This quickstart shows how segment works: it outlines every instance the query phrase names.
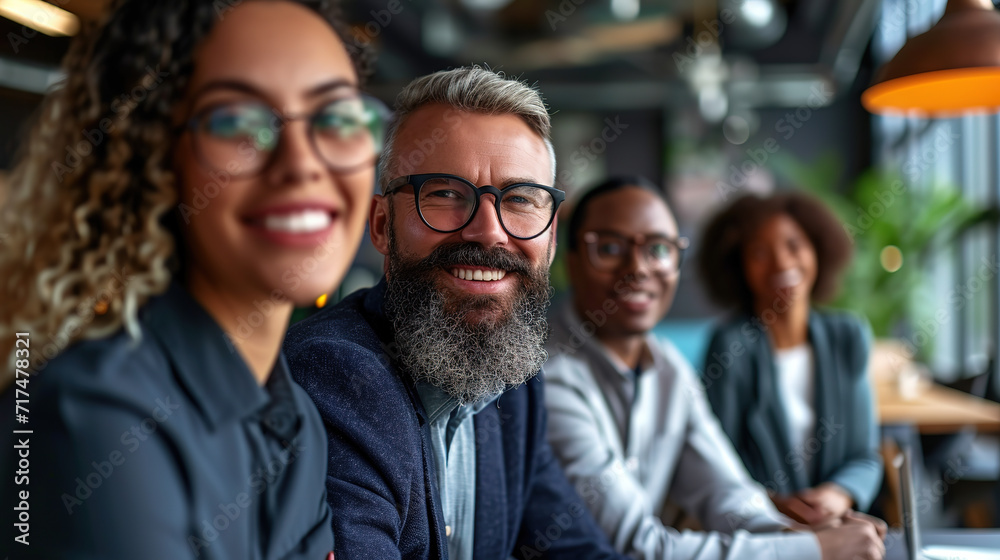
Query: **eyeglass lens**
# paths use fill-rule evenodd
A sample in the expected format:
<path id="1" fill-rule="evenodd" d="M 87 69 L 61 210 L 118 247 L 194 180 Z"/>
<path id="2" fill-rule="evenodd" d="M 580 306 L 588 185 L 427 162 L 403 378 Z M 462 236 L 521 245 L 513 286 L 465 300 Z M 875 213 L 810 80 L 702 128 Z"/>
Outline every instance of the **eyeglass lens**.
<path id="1" fill-rule="evenodd" d="M 480 193 L 471 185 L 455 178 L 430 178 L 421 185 L 417 202 L 417 208 L 426 222 L 434 229 L 444 232 L 456 231 L 468 223 L 476 206 L 476 199 Z M 500 220 L 509 233 L 517 237 L 529 237 L 540 233 L 548 226 L 553 216 L 554 200 L 551 194 L 543 189 L 528 185 L 515 185 L 503 189 L 500 204 Z"/>
<path id="2" fill-rule="evenodd" d="M 617 269 L 625 264 L 630 257 L 630 252 L 634 243 L 633 241 L 620 236 L 609 234 L 596 234 L 589 243 L 591 260 L 595 267 L 607 270 Z M 639 247 L 639 251 L 645 262 L 652 269 L 663 272 L 674 272 L 680 264 L 681 250 L 677 244 L 664 237 L 652 237 L 646 239 Z"/>
<path id="3" fill-rule="evenodd" d="M 197 127 L 196 144 L 202 159 L 211 167 L 237 175 L 247 175 L 257 173 L 265 167 L 278 145 L 283 122 L 268 105 L 253 102 L 227 104 L 216 107 L 201 117 Z M 363 97 L 353 97 L 336 100 L 324 106 L 309 118 L 309 133 L 317 154 L 326 165 L 336 170 L 350 170 L 370 161 L 381 151 L 384 135 L 384 119 L 375 102 Z"/>

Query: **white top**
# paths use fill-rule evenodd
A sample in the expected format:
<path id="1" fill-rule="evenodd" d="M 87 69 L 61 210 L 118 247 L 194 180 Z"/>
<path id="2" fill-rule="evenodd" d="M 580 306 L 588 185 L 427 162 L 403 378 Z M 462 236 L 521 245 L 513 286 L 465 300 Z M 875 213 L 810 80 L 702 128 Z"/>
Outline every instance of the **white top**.
<path id="1" fill-rule="evenodd" d="M 808 465 L 818 449 L 818 443 L 810 444 L 810 439 L 814 437 L 816 421 L 815 404 L 815 370 L 812 346 L 806 343 L 795 347 L 775 351 L 775 360 L 778 376 L 779 393 L 789 425 L 789 435 L 792 452 L 800 456 Z"/>

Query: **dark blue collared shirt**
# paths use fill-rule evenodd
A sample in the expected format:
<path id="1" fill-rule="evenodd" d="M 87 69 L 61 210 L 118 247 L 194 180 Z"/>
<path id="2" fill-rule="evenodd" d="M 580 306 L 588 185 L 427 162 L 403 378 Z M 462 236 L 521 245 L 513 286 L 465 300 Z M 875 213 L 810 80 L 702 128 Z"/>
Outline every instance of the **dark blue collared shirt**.
<path id="1" fill-rule="evenodd" d="M 325 496 L 327 441 L 319 415 L 304 391 L 291 378 L 282 354 L 265 385 L 261 387 L 219 326 L 184 289 L 175 284 L 164 294 L 152 299 L 140 312 L 142 339 L 136 342 L 123 332 L 109 338 L 79 343 L 57 357 L 29 382 L 30 412 L 28 424 L 14 424 L 15 386 L 8 386 L 0 399 L 0 444 L 2 448 L 0 502 L 4 506 L 0 550 L 14 558 L 109 559 L 223 559 L 246 560 L 292 558 L 324 560 L 333 547 L 331 515 Z M 11 518 L 20 491 L 29 491 L 28 546 L 14 540 L 21 533 Z M 16 462 L 11 450 L 23 443 L 28 446 L 30 467 L 27 484 L 15 484 Z M 26 428 L 31 434 L 12 433 Z"/>

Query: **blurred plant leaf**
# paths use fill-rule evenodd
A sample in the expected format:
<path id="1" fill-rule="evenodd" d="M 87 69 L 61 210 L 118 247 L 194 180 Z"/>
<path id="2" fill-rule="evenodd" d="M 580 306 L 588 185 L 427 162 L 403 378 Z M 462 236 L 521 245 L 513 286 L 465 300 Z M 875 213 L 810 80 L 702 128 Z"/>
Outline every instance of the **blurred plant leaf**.
<path id="1" fill-rule="evenodd" d="M 933 312 L 933 298 L 926 298 L 927 270 L 934 256 L 954 243 L 966 232 L 979 227 L 995 227 L 1000 220 L 1000 208 L 975 205 L 963 196 L 956 186 L 938 183 L 918 187 L 907 183 L 901 175 L 886 170 L 870 169 L 860 174 L 846 194 L 837 190 L 843 164 L 837 153 L 828 153 L 809 163 L 798 161 L 786 154 L 779 154 L 773 159 L 775 173 L 789 183 L 819 198 L 841 219 L 854 244 L 854 260 L 844 275 L 840 294 L 833 304 L 866 315 L 876 336 L 891 336 L 906 322 L 913 324 Z M 902 267 L 890 273 L 881 263 L 882 251 L 889 246 L 897 246 L 903 257 Z"/>

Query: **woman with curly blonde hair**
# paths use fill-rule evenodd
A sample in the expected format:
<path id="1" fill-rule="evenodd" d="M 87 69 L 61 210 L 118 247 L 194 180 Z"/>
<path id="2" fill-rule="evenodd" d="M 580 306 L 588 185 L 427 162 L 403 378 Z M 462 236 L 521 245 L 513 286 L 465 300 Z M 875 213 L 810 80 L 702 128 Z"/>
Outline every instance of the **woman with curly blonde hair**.
<path id="1" fill-rule="evenodd" d="M 363 233 L 384 126 L 384 107 L 359 91 L 359 62 L 350 55 L 334 9 L 321 0 L 120 0 L 102 25 L 76 39 L 65 61 L 66 82 L 46 98 L 38 120 L 9 179 L 0 221 L 6 240 L 0 258 L 0 352 L 3 357 L 4 446 L 20 456 L 1 465 L 0 503 L 16 504 L 14 524 L 4 522 L 0 537 L 22 558 L 325 558 L 333 548 L 330 512 L 325 500 L 326 434 L 310 399 L 291 379 L 279 348 L 294 304 L 307 304 L 336 285 L 348 268 Z"/>

